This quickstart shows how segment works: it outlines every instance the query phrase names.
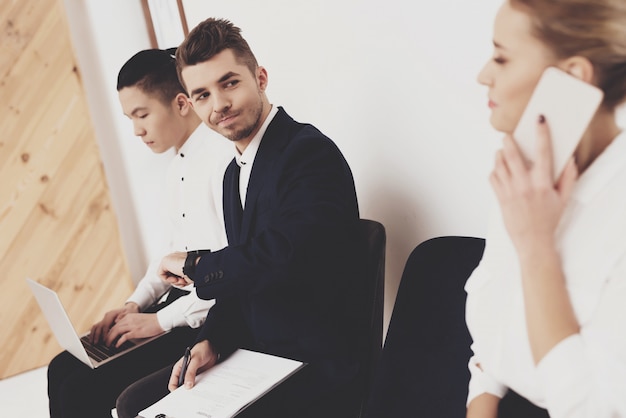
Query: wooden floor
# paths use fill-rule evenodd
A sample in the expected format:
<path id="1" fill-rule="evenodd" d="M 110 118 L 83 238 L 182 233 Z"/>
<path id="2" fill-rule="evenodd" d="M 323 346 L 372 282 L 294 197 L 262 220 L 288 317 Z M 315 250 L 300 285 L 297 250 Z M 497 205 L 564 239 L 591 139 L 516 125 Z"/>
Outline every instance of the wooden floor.
<path id="1" fill-rule="evenodd" d="M 131 291 L 131 280 L 121 246 L 116 217 L 113 211 L 78 68 L 74 56 L 61 0 L 0 0 L 0 272 L 0 316 L 3 324 L 0 328 L 0 379 L 44 365 L 60 350 L 24 280 L 30 277 L 56 290 L 78 330 L 85 331 L 108 310 L 121 304 Z"/>

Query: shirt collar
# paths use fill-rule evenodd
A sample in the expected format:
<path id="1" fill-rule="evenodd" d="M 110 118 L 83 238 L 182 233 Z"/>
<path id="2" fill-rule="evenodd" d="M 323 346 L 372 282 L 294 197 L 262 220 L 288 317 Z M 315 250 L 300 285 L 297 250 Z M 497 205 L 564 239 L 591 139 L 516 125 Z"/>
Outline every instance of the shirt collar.
<path id="1" fill-rule="evenodd" d="M 181 157 L 185 157 L 187 155 L 193 155 L 195 151 L 199 148 L 203 146 L 202 141 L 206 141 L 208 139 L 202 135 L 203 125 L 201 122 L 196 129 L 192 133 L 177 152 L 177 156 Z"/>
<path id="2" fill-rule="evenodd" d="M 621 132 L 593 162 L 585 171 L 578 180 L 577 184 L 572 192 L 572 198 L 584 203 L 592 200 L 596 194 L 600 192 L 616 175 L 626 167 L 626 137 L 626 132 Z"/>
<path id="3" fill-rule="evenodd" d="M 239 153 L 235 146 L 235 159 L 237 164 L 241 167 L 248 165 L 253 163 L 257 152 L 260 145 L 261 140 L 266 131 L 269 124 L 277 113 L 278 111 L 278 107 L 272 105 L 269 113 L 258 132 L 255 135 L 242 154 Z"/>

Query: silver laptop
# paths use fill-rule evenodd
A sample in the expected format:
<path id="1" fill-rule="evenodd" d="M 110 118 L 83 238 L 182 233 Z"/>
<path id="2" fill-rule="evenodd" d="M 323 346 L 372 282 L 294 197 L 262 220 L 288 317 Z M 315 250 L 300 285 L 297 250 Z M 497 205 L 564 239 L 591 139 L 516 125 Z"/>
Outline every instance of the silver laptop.
<path id="1" fill-rule="evenodd" d="M 88 339 L 88 333 L 80 337 L 75 330 L 56 292 L 39 283 L 38 283 L 28 277 L 26 280 L 32 291 L 50 326 L 57 340 L 62 347 L 88 366 L 92 368 L 96 368 L 122 355 L 165 334 L 165 333 L 152 337 L 144 339 L 133 339 L 126 342 L 119 348 L 109 347 L 104 344 L 91 344 Z"/>

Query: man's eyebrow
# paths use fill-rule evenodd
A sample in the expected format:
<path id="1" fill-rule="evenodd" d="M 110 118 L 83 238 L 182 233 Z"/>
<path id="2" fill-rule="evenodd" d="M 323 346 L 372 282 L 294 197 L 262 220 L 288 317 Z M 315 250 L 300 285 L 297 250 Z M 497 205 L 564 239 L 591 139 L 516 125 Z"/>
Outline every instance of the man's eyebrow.
<path id="1" fill-rule="evenodd" d="M 128 116 L 135 116 L 138 112 L 142 111 L 146 111 L 147 109 L 147 108 L 142 106 L 138 106 L 132 110 Z"/>
<path id="2" fill-rule="evenodd" d="M 507 49 L 505 48 L 500 44 L 494 40 L 493 43 L 494 47 L 500 49 Z"/>
<path id="3" fill-rule="evenodd" d="M 239 74 L 235 72 L 231 71 L 229 71 L 221 77 L 219 78 L 218 83 L 221 83 L 233 77 L 239 76 Z M 190 94 L 190 98 L 198 94 L 205 92 L 207 89 L 204 87 L 199 87 L 199 88 L 192 90 Z"/>
<path id="4" fill-rule="evenodd" d="M 206 91 L 206 88 L 204 87 L 200 87 L 195 89 L 190 93 L 190 97 L 192 97 L 205 91 Z"/>
<path id="5" fill-rule="evenodd" d="M 239 74 L 231 71 L 222 76 L 218 81 L 220 83 L 225 81 L 234 76 L 239 76 Z"/>

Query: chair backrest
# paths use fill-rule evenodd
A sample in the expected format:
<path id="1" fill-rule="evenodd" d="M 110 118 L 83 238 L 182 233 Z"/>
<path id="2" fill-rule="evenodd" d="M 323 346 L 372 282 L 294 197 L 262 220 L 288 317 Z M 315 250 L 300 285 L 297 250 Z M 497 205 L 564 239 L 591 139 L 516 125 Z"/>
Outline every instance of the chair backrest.
<path id="1" fill-rule="evenodd" d="M 354 289 L 354 304 L 351 308 L 355 317 L 354 325 L 362 328 L 359 332 L 358 351 L 355 355 L 361 360 L 361 368 L 358 382 L 359 387 L 354 388 L 357 398 L 354 418 L 360 417 L 365 408 L 374 369 L 379 359 L 382 350 L 383 332 L 384 282 L 385 264 L 386 234 L 384 226 L 376 221 L 361 218 L 359 228 L 366 246 L 363 261 L 360 267 L 362 279 L 359 280 L 358 289 Z"/>
<path id="2" fill-rule="evenodd" d="M 399 287 L 381 357 L 373 382 L 365 415 L 366 418 L 433 418 L 440 417 L 450 418 L 465 417 L 465 405 L 469 375 L 467 363 L 471 354 L 471 339 L 465 323 L 465 282 L 481 259 L 484 248 L 484 240 L 479 238 L 448 236 L 431 239 L 417 246 L 408 258 Z"/>

